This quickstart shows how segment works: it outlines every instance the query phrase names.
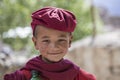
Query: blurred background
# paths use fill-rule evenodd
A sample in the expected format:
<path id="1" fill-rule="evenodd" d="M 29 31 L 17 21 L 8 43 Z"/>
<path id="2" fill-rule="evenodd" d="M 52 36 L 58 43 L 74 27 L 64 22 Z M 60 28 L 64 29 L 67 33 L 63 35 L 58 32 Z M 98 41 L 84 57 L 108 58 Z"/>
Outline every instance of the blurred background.
<path id="1" fill-rule="evenodd" d="M 119 80 L 120 78 L 120 26 L 120 4 L 119 6 L 120 1 L 118 0 L 103 0 L 105 1 L 99 0 L 28 0 L 0 0 L 0 80 L 3 80 L 3 76 L 4 74 L 13 72 L 18 69 L 19 69 L 31 58 L 40 54 L 35 49 L 31 39 L 32 35 L 32 32 L 30 24 L 31 22 L 31 13 L 43 7 L 47 6 L 51 6 L 60 7 L 71 11 L 76 15 L 77 21 L 77 27 L 74 33 L 72 34 L 74 35 L 72 47 L 70 48 L 68 54 L 64 57 L 69 59 L 82 68 L 89 72 L 94 74 L 97 78 L 97 80 Z"/>

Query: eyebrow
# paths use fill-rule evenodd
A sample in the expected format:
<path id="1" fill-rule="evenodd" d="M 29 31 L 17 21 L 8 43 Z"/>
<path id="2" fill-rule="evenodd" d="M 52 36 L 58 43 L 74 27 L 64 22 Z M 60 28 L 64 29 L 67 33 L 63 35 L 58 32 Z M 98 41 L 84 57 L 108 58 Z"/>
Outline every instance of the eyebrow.
<path id="1" fill-rule="evenodd" d="M 67 38 L 66 37 L 68 36 L 64 35 L 60 35 L 59 37 Z"/>
<path id="2" fill-rule="evenodd" d="M 48 36 L 44 36 L 41 38 L 50 38 Z"/>

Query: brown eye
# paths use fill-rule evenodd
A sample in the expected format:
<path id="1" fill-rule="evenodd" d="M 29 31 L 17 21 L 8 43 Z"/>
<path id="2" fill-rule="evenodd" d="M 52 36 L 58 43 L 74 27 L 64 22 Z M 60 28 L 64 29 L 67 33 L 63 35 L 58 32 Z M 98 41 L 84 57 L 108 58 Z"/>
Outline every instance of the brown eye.
<path id="1" fill-rule="evenodd" d="M 49 43 L 51 41 L 47 40 L 43 40 L 42 42 Z"/>
<path id="2" fill-rule="evenodd" d="M 59 42 L 66 42 L 66 40 L 64 39 L 60 39 Z"/>

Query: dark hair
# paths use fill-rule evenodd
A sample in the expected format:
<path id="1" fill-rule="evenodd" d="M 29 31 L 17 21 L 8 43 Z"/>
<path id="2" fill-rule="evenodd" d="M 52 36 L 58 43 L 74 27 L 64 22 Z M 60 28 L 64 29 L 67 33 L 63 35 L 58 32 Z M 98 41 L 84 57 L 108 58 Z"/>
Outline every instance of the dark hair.
<path id="1" fill-rule="evenodd" d="M 38 31 L 38 27 L 39 28 L 41 27 L 37 25 L 34 30 L 33 32 L 33 36 L 37 38 Z M 72 32 L 67 32 L 71 34 L 69 35 L 72 35 Z"/>
<path id="2" fill-rule="evenodd" d="M 37 37 L 38 30 L 38 26 L 36 26 L 33 32 L 33 36 L 36 37 Z"/>

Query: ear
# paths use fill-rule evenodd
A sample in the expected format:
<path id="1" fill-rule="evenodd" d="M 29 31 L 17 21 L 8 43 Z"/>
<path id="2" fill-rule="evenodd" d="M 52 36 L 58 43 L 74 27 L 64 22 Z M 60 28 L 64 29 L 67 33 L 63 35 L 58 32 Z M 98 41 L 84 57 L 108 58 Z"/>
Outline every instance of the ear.
<path id="1" fill-rule="evenodd" d="M 73 35 L 71 33 L 69 41 L 69 47 L 71 47 L 72 39 L 73 39 Z"/>
<path id="2" fill-rule="evenodd" d="M 33 36 L 32 39 L 33 42 L 36 50 L 38 50 L 39 49 L 37 44 L 37 40 L 36 37 Z"/>

